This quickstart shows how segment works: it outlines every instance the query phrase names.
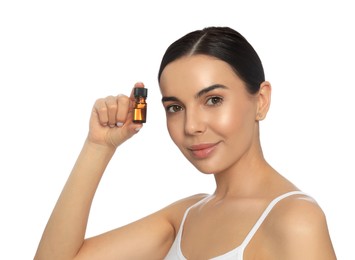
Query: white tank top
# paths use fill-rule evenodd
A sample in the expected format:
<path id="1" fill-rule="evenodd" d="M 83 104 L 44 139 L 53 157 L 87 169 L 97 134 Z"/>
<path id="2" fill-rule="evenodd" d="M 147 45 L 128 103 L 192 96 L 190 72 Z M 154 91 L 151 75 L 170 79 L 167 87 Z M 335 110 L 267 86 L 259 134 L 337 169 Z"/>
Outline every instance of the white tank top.
<path id="1" fill-rule="evenodd" d="M 243 254 L 246 247 L 252 238 L 267 216 L 274 206 L 281 200 L 287 197 L 293 195 L 298 194 L 307 195 L 303 192 L 299 191 L 292 191 L 279 196 L 270 202 L 270 203 L 259 218 L 250 231 L 244 240 L 239 246 L 232 250 L 222 255 L 213 258 L 210 260 L 243 260 Z M 188 260 L 184 256 L 181 250 L 181 241 L 183 226 L 188 213 L 191 208 L 203 202 L 207 198 L 204 198 L 195 204 L 191 206 L 186 210 L 184 215 L 174 242 L 167 255 L 163 260 Z"/>

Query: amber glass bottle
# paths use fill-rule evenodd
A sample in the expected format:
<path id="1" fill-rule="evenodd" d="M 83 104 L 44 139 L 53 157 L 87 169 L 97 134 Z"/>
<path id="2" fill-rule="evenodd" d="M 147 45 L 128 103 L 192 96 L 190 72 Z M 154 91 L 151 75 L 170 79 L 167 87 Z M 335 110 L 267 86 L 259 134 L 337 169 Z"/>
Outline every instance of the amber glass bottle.
<path id="1" fill-rule="evenodd" d="M 147 110 L 147 105 L 146 101 L 148 90 L 145 88 L 136 88 L 134 89 L 135 105 L 133 111 L 133 122 L 136 123 L 144 123 L 146 122 Z"/>

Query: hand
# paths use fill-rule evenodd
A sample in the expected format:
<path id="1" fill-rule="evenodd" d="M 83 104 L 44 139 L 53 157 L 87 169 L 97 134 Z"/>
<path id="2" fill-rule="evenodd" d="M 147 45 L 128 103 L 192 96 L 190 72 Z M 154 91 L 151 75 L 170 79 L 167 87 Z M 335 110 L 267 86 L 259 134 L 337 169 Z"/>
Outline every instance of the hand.
<path id="1" fill-rule="evenodd" d="M 88 137 L 88 141 L 97 144 L 111 147 L 112 148 L 116 148 L 121 144 L 138 132 L 143 125 L 134 123 L 132 121 L 132 110 L 134 103 L 133 88 L 130 97 L 124 95 L 110 96 L 96 100 L 92 110 Z M 136 83 L 134 87 L 144 87 L 144 83 Z"/>

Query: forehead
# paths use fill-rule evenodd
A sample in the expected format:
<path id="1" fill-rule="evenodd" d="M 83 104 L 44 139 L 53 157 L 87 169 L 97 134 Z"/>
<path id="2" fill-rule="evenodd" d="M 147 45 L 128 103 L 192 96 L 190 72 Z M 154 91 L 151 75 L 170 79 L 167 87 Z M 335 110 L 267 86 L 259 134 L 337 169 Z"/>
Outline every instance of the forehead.
<path id="1" fill-rule="evenodd" d="M 172 92 L 170 91 L 193 89 L 197 90 L 215 84 L 220 84 L 228 86 L 233 85 L 244 85 L 240 78 L 237 75 L 229 64 L 221 60 L 211 56 L 203 55 L 195 55 L 191 56 L 185 56 L 170 63 L 164 68 L 160 80 L 160 86 L 162 94 Z"/>

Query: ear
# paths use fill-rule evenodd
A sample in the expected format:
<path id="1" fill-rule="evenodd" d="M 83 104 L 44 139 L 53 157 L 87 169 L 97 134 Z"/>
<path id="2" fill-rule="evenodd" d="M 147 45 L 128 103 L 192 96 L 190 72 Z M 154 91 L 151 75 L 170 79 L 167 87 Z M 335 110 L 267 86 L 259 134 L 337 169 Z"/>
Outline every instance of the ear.
<path id="1" fill-rule="evenodd" d="M 259 92 L 257 93 L 258 97 L 257 96 L 258 100 L 257 109 L 256 120 L 259 121 L 263 120 L 266 116 L 270 106 L 271 100 L 271 85 L 268 81 L 264 81 L 260 86 Z"/>

